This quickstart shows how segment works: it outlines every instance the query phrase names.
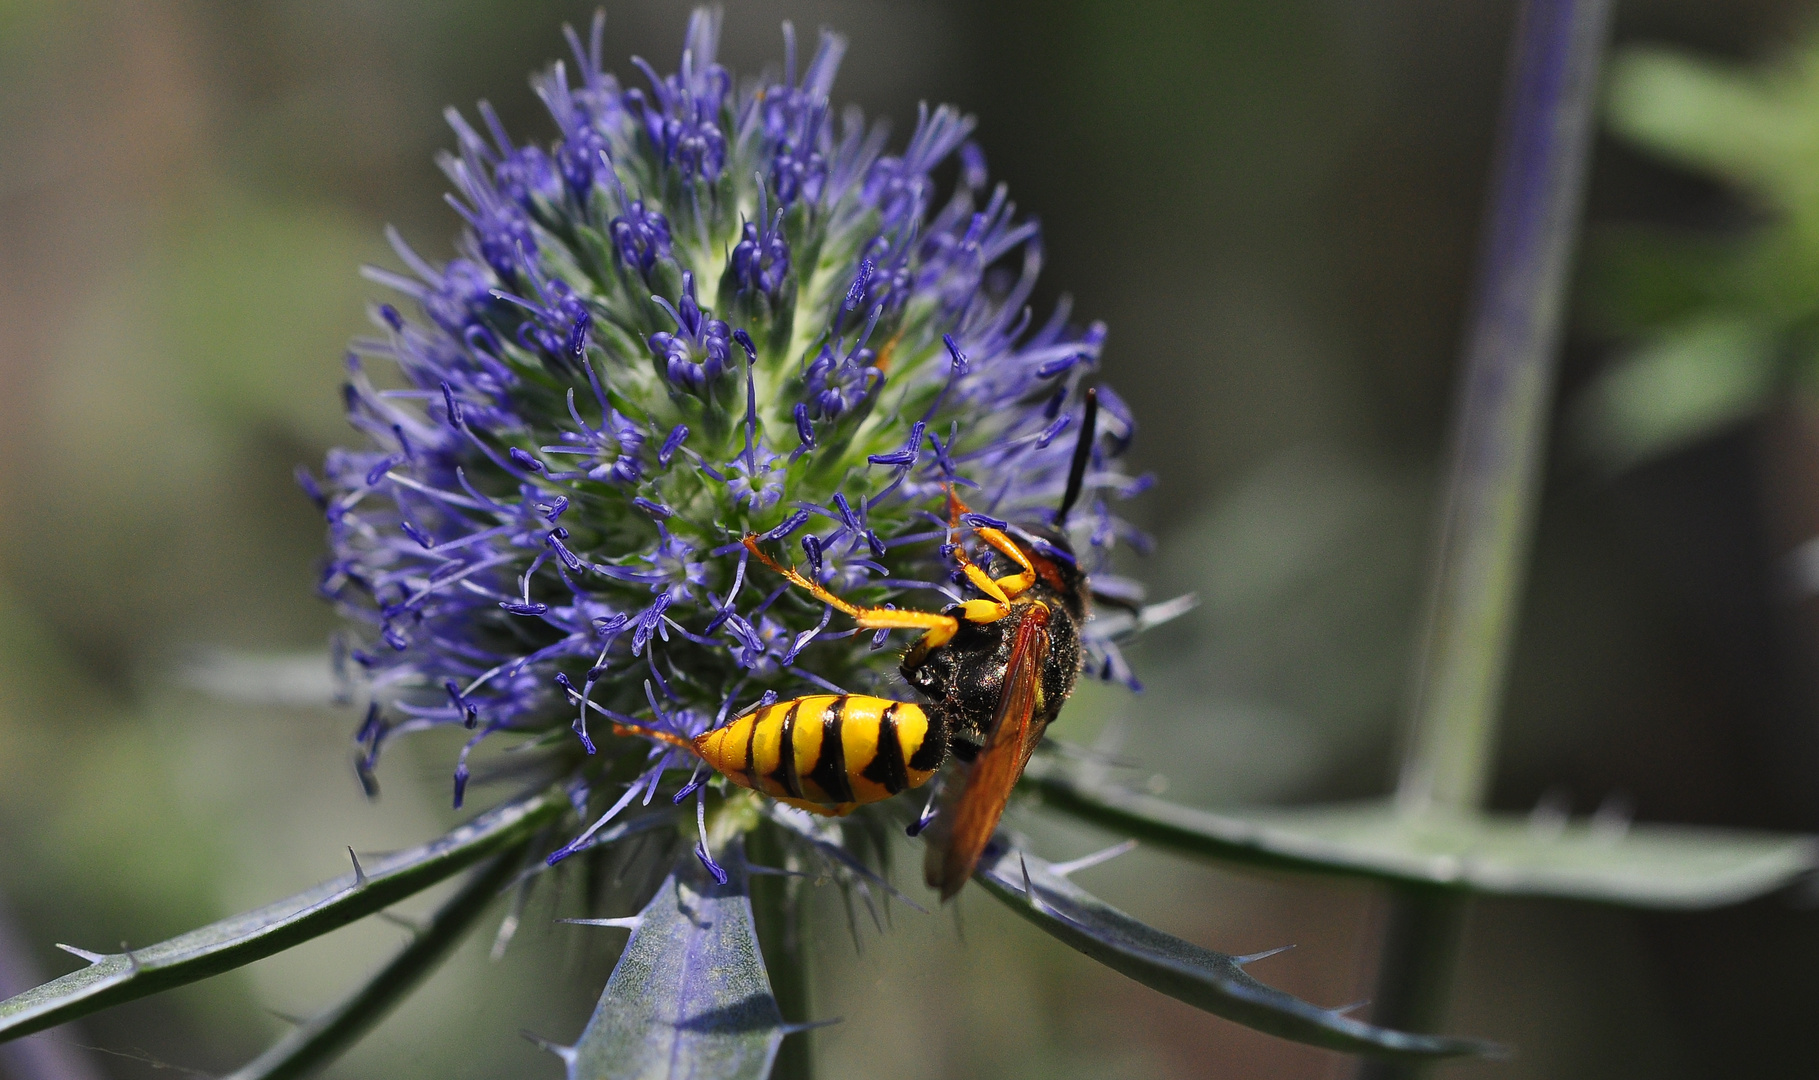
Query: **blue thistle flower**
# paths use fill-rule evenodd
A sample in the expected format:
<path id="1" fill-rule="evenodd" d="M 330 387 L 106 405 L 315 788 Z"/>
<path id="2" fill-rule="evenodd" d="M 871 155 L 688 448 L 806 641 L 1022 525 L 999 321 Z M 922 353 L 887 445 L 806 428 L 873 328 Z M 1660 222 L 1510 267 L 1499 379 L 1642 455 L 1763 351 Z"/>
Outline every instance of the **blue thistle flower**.
<path id="1" fill-rule="evenodd" d="M 801 550 L 804 573 L 863 604 L 925 605 L 959 597 L 942 517 L 949 484 L 994 519 L 1050 523 L 1065 484 L 1085 390 L 1099 363 L 1105 328 L 1075 325 L 1066 302 L 1038 325 L 1027 303 L 1042 264 L 1039 233 L 988 180 L 970 118 L 949 107 L 923 110 L 903 152 L 887 154 L 885 128 L 849 110 L 837 124 L 828 99 L 845 43 L 826 31 L 801 74 L 787 25 L 782 76 L 738 81 L 717 62 L 718 15 L 696 12 L 675 74 L 635 61 L 646 86 L 624 87 L 602 67 L 600 30 L 533 82 L 558 131 L 550 144 L 515 141 L 483 102 L 479 129 L 451 109 L 457 148 L 441 160 L 466 229 L 455 258 L 436 266 L 390 235 L 411 276 L 369 271 L 416 306 L 417 318 L 384 304 L 348 359 L 347 415 L 366 445 L 330 453 L 322 489 L 332 552 L 321 588 L 362 630 L 349 655 L 370 683 L 374 706 L 358 735 L 366 777 L 390 737 L 439 725 L 473 729 L 457 767 L 456 802 L 466 787 L 469 751 L 495 733 L 576 733 L 557 754 L 586 786 L 610 774 L 638 789 L 676 759 L 666 748 L 588 734 L 589 712 L 690 736 L 761 697 L 878 689 L 894 675 L 887 633 L 842 628 L 827 609 L 754 572 L 739 539 L 750 532 Z M 1087 572 L 1103 577 L 1115 546 L 1142 539 L 1109 506 L 1144 486 L 1117 469 L 1134 427 L 1120 400 L 1105 387 L 1081 511 L 1066 524 Z M 1089 673 L 1136 685 L 1112 641 L 1088 637 Z M 942 193 L 932 172 L 958 155 L 959 182 Z M 380 360 L 398 369 L 381 387 L 363 372 Z"/>

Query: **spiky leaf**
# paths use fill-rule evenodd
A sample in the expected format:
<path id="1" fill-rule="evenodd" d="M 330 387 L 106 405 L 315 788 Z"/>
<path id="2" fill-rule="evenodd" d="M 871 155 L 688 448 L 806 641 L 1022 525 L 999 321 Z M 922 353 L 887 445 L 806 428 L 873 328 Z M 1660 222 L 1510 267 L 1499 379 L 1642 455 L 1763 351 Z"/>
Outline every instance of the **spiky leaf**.
<path id="1" fill-rule="evenodd" d="M 1151 927 L 1078 888 L 1042 860 L 1002 847 L 989 854 L 974 878 L 1008 906 L 1056 938 L 1097 961 L 1169 996 L 1252 1028 L 1295 1041 L 1353 1053 L 1401 1057 L 1500 1056 L 1500 1047 L 1477 1040 L 1400 1032 L 1378 1027 L 1333 1009 L 1317 1006 L 1260 982 L 1244 970 L 1244 960 L 1197 946 Z"/>
<path id="2" fill-rule="evenodd" d="M 1586 820 L 1567 822 L 1494 814 L 1453 817 L 1407 815 L 1382 802 L 1296 808 L 1252 808 L 1217 813 L 1174 804 L 1152 796 L 1082 779 L 1049 762 L 1033 763 L 1028 775 L 1047 803 L 1095 823 L 1173 848 L 1226 861 L 1459 890 L 1488 895 L 1552 897 L 1667 910 L 1703 909 L 1741 902 L 1774 891 L 1819 868 L 1819 837 L 1728 829 Z"/>
<path id="3" fill-rule="evenodd" d="M 361 874 L 347 874 L 286 899 L 134 951 L 97 956 L 88 966 L 0 1003 L 0 1043 L 122 1003 L 230 970 L 322 935 L 415 894 L 491 855 L 522 844 L 565 811 L 569 804 L 559 790 L 549 790 L 502 804 L 428 844 L 375 859 Z"/>
<path id="4" fill-rule="evenodd" d="M 456 947 L 513 876 L 522 858 L 518 852 L 505 852 L 480 869 L 439 910 L 410 943 L 345 1000 L 286 1034 L 258 1057 L 225 1080 L 287 1080 L 312 1074 L 340 1054 L 373 1027 Z"/>
<path id="5" fill-rule="evenodd" d="M 722 884 L 709 875 L 692 851 L 685 853 L 644 910 L 594 1012 L 575 1047 L 559 1051 L 567 1063 L 569 1080 L 654 1080 L 677 1077 L 700 1077 L 718 1080 L 765 1080 L 786 1031 L 760 954 L 742 858 L 735 842 L 726 856 L 727 883 Z"/>

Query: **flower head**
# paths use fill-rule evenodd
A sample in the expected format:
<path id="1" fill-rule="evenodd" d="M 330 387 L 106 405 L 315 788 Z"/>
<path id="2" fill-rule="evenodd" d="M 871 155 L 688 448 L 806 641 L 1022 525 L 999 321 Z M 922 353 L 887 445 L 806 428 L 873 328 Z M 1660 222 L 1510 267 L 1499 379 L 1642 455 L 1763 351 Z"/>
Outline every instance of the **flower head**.
<path id="1" fill-rule="evenodd" d="M 661 331 L 651 335 L 648 341 L 650 352 L 664 362 L 665 373 L 672 385 L 700 392 L 722 375 L 729 358 L 731 343 L 729 324 L 702 309 L 696 299 L 694 275 L 685 269 L 682 273 L 682 292 L 675 306 L 661 296 L 653 296 L 652 301 L 661 307 L 675 325 L 674 332 Z"/>
<path id="2" fill-rule="evenodd" d="M 457 148 L 442 161 L 466 228 L 457 257 L 435 266 L 392 238 L 412 277 L 373 272 L 416 304 L 418 318 L 385 305 L 350 357 L 347 414 L 366 444 L 329 455 L 324 495 L 333 552 L 321 587 L 363 630 L 349 654 L 370 685 L 375 706 L 358 733 L 367 774 L 391 736 L 436 725 L 472 728 L 470 747 L 495 732 L 576 733 L 552 741 L 585 789 L 635 753 L 639 786 L 682 759 L 669 748 L 588 733 L 604 716 L 689 735 L 768 695 L 884 690 L 897 661 L 882 632 L 857 631 L 748 560 L 742 536 L 799 552 L 802 573 L 864 605 L 929 606 L 959 596 L 943 518 L 950 485 L 995 520 L 1050 524 L 1065 487 L 1087 384 L 1097 371 L 1105 329 L 1074 324 L 1066 303 L 1038 324 L 1027 303 L 1042 261 L 1036 224 L 1018 218 L 1002 187 L 989 193 L 971 118 L 947 107 L 923 111 L 902 152 L 886 153 L 886 130 L 848 110 L 837 122 L 828 98 L 845 44 L 828 32 L 800 74 L 788 30 L 782 76 L 738 81 L 717 62 L 718 16 L 696 13 L 676 72 L 662 75 L 640 60 L 638 86 L 624 86 L 602 67 L 600 32 L 535 81 L 557 131 L 551 143 L 517 142 L 483 103 L 478 128 L 451 110 Z M 1084 570 L 1098 576 L 1117 543 L 1136 538 L 1108 504 L 1142 486 L 1116 468 L 1133 426 L 1117 397 L 1105 389 L 1080 508 L 1066 524 Z M 1089 637 L 1087 667 L 1093 675 L 1132 681 L 1112 642 Z M 958 155 L 958 183 L 943 192 L 934 172 Z M 392 364 L 398 375 L 369 381 L 366 366 Z"/>

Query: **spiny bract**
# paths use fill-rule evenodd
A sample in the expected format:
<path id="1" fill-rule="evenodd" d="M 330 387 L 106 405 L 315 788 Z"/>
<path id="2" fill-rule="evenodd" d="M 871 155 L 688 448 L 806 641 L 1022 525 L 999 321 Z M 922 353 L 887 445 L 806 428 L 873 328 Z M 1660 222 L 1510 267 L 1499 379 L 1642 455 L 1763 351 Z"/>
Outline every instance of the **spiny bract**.
<path id="1" fill-rule="evenodd" d="M 785 697 L 829 688 L 887 693 L 896 657 L 883 632 L 861 634 L 751 561 L 738 541 L 755 532 L 776 552 L 789 544 L 806 573 L 860 603 L 939 608 L 959 596 L 946 542 L 945 487 L 954 484 L 978 511 L 1012 522 L 1050 522 L 1065 483 L 1086 381 L 1098 366 L 1105 328 L 1071 324 L 1066 301 L 1038 325 L 1027 303 L 1042 260 L 1036 223 L 1018 219 L 1002 185 L 990 189 L 970 118 L 947 106 L 922 112 L 904 150 L 887 153 L 887 128 L 827 100 L 845 43 L 827 31 L 802 70 L 786 24 L 783 72 L 740 84 L 715 58 L 720 18 L 703 10 L 692 17 L 678 73 L 662 76 L 637 59 L 646 86 L 624 87 L 602 67 L 601 20 L 586 45 L 568 31 L 579 83 L 560 62 L 532 81 L 560 132 L 549 146 L 514 142 L 484 102 L 478 128 L 450 109 L 459 151 L 442 159 L 465 230 L 457 257 L 438 267 L 390 235 L 412 277 L 371 269 L 369 276 L 409 298 L 421 316 L 377 306 L 378 338 L 354 343 L 345 405 L 369 447 L 331 452 L 324 484 L 300 477 L 327 512 L 332 548 L 321 589 L 367 631 L 346 653 L 370 689 L 372 705 L 357 736 L 364 779 L 388 736 L 441 724 L 475 729 L 455 773 L 457 805 L 467 778 L 467 751 L 490 733 L 575 731 L 576 756 L 596 753 L 589 716 L 633 717 L 690 736 L 768 692 Z M 1113 544 L 1136 536 L 1104 502 L 1142 487 L 1114 467 L 1133 433 L 1127 409 L 1102 386 L 1099 435 L 1070 537 L 1101 589 Z M 1132 681 L 1114 644 L 1092 636 L 1086 662 L 1098 677 Z M 651 746 L 650 784 L 666 764 L 690 764 Z M 950 161 L 954 178 L 944 201 L 933 173 Z M 364 370 L 370 359 L 397 369 L 376 382 Z"/>

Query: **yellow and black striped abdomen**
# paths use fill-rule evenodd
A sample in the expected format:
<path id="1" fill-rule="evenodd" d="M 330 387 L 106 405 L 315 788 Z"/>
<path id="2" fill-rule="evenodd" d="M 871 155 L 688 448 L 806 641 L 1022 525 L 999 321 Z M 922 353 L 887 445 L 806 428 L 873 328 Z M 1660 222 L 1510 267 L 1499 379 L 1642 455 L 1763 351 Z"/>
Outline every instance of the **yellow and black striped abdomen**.
<path id="1" fill-rule="evenodd" d="M 939 766 L 945 750 L 939 738 L 932 738 L 927 714 L 916 704 L 863 695 L 815 695 L 776 703 L 742 715 L 695 738 L 695 747 L 704 760 L 735 783 L 807 808 L 844 813 L 856 805 L 878 801 L 925 783 Z"/>

